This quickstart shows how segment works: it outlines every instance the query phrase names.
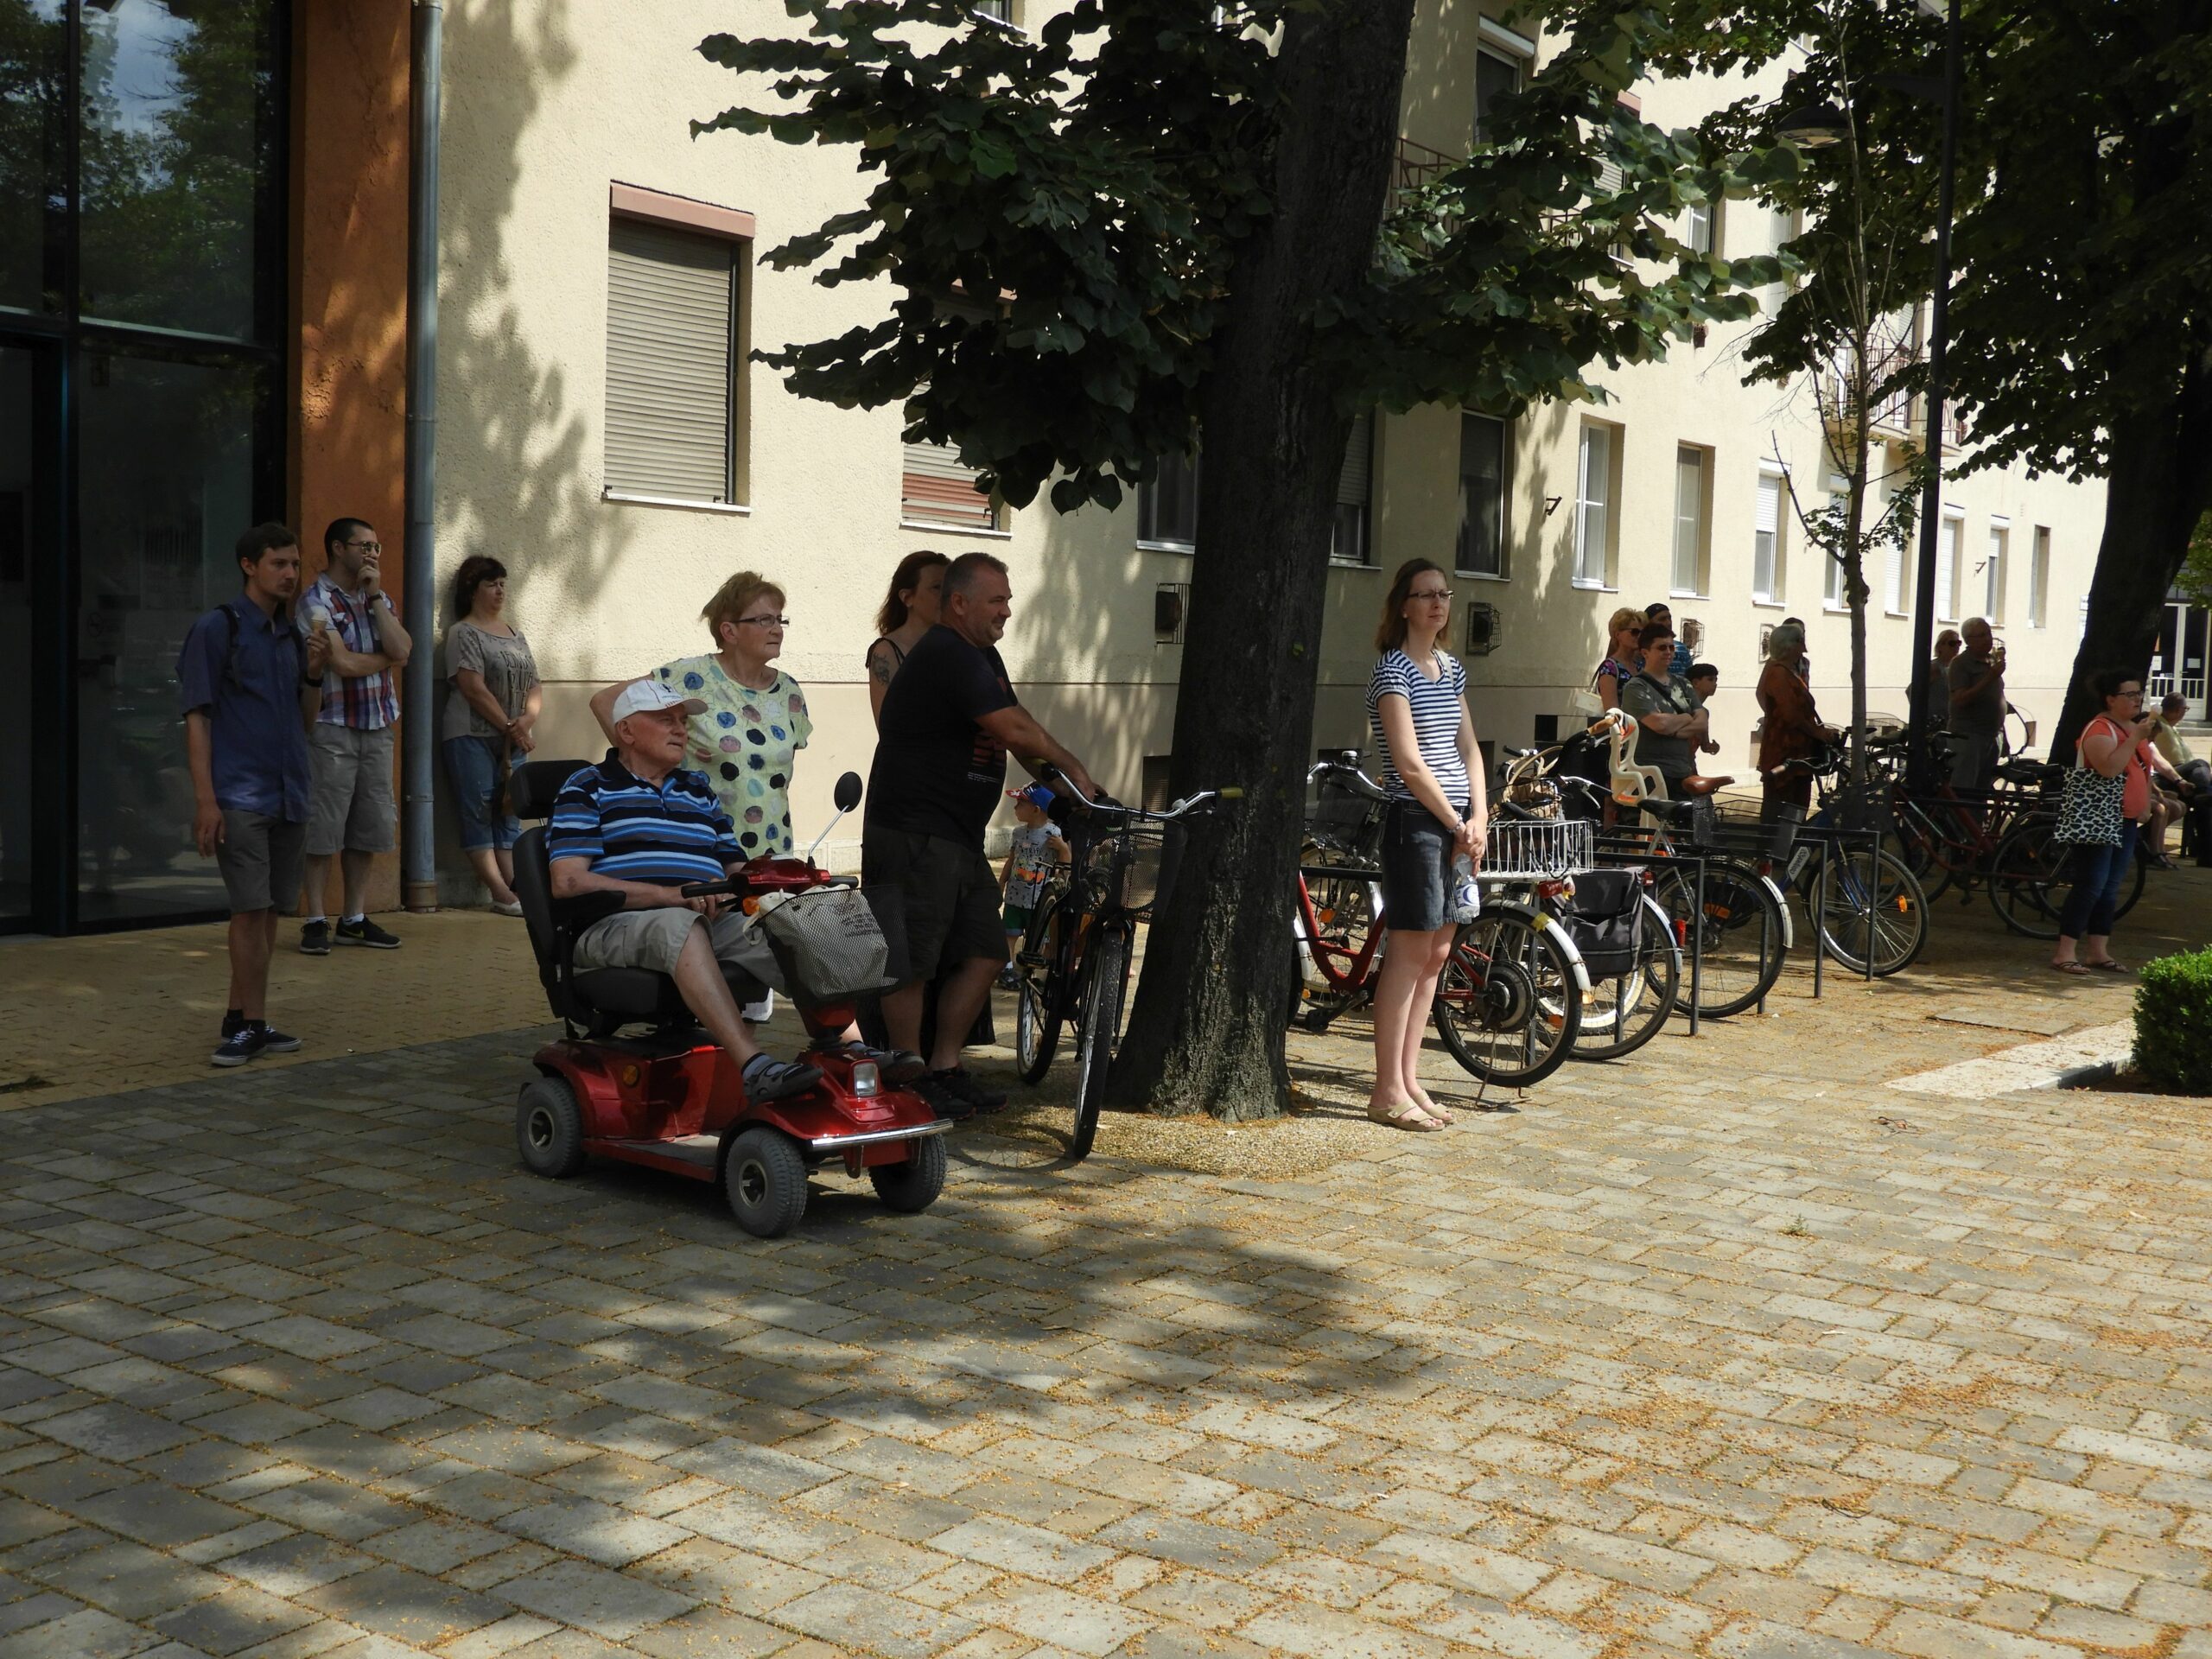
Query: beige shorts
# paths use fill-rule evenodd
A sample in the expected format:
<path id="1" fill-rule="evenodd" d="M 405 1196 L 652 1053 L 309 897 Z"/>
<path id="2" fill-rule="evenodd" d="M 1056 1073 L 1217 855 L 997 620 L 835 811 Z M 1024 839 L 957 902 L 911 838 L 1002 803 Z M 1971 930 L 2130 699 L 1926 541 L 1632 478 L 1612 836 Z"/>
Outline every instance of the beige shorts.
<path id="1" fill-rule="evenodd" d="M 669 907 L 620 912 L 594 924 L 577 938 L 573 959 L 577 972 L 607 968 L 639 968 L 671 975 L 694 927 L 706 926 L 715 957 L 774 989 L 785 989 L 781 974 L 765 940 L 750 918 L 733 911 L 710 921 L 690 909 Z"/>
<path id="2" fill-rule="evenodd" d="M 368 731 L 318 721 L 310 741 L 311 806 L 305 851 L 311 856 L 326 856 L 345 850 L 378 853 L 394 849 L 396 821 L 393 772 L 395 732 L 391 727 Z"/>

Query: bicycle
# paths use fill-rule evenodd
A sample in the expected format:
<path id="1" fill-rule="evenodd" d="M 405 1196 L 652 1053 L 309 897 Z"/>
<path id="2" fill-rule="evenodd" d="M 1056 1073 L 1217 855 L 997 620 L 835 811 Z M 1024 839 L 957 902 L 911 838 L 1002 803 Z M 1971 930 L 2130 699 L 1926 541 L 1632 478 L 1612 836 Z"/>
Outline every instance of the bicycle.
<path id="1" fill-rule="evenodd" d="M 1547 763 L 1539 772 L 1570 793 L 1576 815 L 1595 821 L 1608 802 L 1637 812 L 1637 823 L 1610 831 L 1599 842 L 1601 856 L 1616 864 L 1651 858 L 1652 896 L 1671 922 L 1677 947 L 1694 962 L 1688 1003 L 1700 1019 L 1731 1017 L 1758 1003 L 1772 990 L 1794 939 L 1789 907 L 1771 874 L 1772 861 L 1732 854 L 1721 844 L 1712 798 L 1731 778 L 1691 778 L 1685 800 L 1657 798 L 1658 775 L 1636 761 L 1636 722 L 1615 710 L 1552 749 L 1536 752 Z M 1560 760 L 1592 747 L 1602 737 L 1607 745 L 1611 791 L 1592 780 L 1557 771 Z"/>
<path id="2" fill-rule="evenodd" d="M 1198 792 L 1158 813 L 1085 796 L 1058 770 L 1046 766 L 1038 774 L 1083 809 L 1070 825 L 1071 872 L 1059 891 L 1034 907 L 1017 960 L 1016 1051 L 1023 1081 L 1034 1084 L 1049 1068 L 1063 1023 L 1074 1022 L 1077 1065 L 1071 1160 L 1085 1159 L 1094 1146 L 1109 1072 L 1119 1042 L 1137 923 L 1148 918 L 1171 890 L 1181 847 L 1182 820 L 1243 796 L 1236 787 Z"/>
<path id="3" fill-rule="evenodd" d="M 1573 1052 L 1588 982 L 1573 944 L 1546 913 L 1486 891 L 1491 885 L 1533 878 L 1537 887 L 1564 881 L 1546 873 L 1485 870 L 1479 876 L 1485 887 L 1483 914 L 1458 929 L 1430 1015 L 1442 1045 L 1461 1067 L 1483 1082 L 1524 1089 L 1551 1075 Z M 1374 976 L 1386 931 L 1377 866 L 1351 861 L 1374 850 L 1388 797 L 1351 761 L 1325 760 L 1309 771 L 1309 779 L 1339 787 L 1376 811 L 1360 810 L 1356 831 L 1338 841 L 1309 837 L 1307 861 L 1298 871 L 1294 945 L 1297 970 L 1289 1021 L 1318 1033 L 1344 1013 L 1371 1002 Z"/>
<path id="4" fill-rule="evenodd" d="M 1821 947 L 1850 972 L 1882 978 L 1899 972 L 1919 957 L 1929 934 L 1928 903 L 1924 891 L 1907 863 L 1869 834 L 1870 846 L 1838 843 L 1823 858 L 1813 846 L 1801 844 L 1781 853 L 1788 891 L 1799 898 L 1818 932 Z M 1778 782 L 1809 777 L 1819 789 L 1820 806 L 1807 823 L 1819 830 L 1844 829 L 1853 798 L 1843 779 L 1843 757 L 1828 749 L 1814 757 L 1787 762 L 1770 773 Z M 1780 839 L 1789 836 L 1789 819 L 1779 820 Z"/>

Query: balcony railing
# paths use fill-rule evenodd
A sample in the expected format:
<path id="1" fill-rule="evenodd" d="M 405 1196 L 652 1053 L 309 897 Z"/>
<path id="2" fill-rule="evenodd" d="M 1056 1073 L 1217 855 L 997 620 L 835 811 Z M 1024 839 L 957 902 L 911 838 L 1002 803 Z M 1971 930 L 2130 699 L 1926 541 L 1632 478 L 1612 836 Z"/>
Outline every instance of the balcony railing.
<path id="1" fill-rule="evenodd" d="M 1394 188 L 1400 191 L 1414 190 L 1430 183 L 1463 163 L 1464 159 L 1420 143 L 1401 135 L 1398 138 L 1394 177 Z"/>

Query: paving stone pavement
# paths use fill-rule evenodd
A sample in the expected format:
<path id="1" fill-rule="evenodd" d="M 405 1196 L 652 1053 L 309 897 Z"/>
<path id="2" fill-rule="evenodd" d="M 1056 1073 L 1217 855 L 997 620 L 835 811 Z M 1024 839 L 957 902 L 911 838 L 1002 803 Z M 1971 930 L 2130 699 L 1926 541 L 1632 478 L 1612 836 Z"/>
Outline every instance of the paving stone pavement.
<path id="1" fill-rule="evenodd" d="M 790 1240 L 746 1238 L 708 1187 L 615 1166 L 550 1184 L 518 1167 L 509 1110 L 537 1035 L 509 1031 L 11 1112 L 0 1171 L 0 1659 L 767 1655 L 1058 1659 L 1060 1655 L 1814 1659 L 1860 1653 L 2005 1659 L 2212 1659 L 2212 1300 L 2201 1108 L 2148 1096 L 1903 1097 L 1873 1081 L 1904 1059 L 1956 1058 L 1966 989 L 1933 981 L 1891 996 L 1920 1035 L 1870 1043 L 1869 999 L 1801 1000 L 1700 1041 L 1663 1038 L 1637 1067 L 1572 1067 L 1516 1111 L 1473 1116 L 1446 1136 L 1374 1135 L 1366 1156 L 1294 1180 L 1258 1183 L 1102 1161 L 1059 1167 L 1031 1146 L 969 1135 L 936 1208 L 901 1218 L 833 1178 Z M 1967 1052 L 2018 1040 L 1974 1015 Z M 2119 1017 L 2100 987 L 2078 1022 Z"/>

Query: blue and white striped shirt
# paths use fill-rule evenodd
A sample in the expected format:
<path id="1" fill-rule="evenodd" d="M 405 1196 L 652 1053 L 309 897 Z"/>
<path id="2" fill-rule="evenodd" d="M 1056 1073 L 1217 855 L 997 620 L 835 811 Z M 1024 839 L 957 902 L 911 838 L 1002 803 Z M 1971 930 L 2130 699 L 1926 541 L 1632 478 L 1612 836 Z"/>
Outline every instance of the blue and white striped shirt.
<path id="1" fill-rule="evenodd" d="M 566 781 L 555 802 L 547 839 L 548 859 L 583 858 L 596 874 L 623 880 L 669 885 L 721 880 L 728 864 L 743 860 L 730 819 L 701 773 L 678 767 L 656 785 L 637 778 L 611 753 L 601 764 L 579 770 Z"/>
<path id="2" fill-rule="evenodd" d="M 1469 775 L 1457 741 L 1463 716 L 1465 671 L 1461 660 L 1440 650 L 1435 654 L 1442 672 L 1433 682 L 1402 649 L 1394 649 L 1382 656 L 1370 679 L 1366 704 L 1374 745 L 1383 763 L 1379 783 L 1393 799 L 1414 799 L 1396 767 L 1379 715 L 1379 702 L 1385 696 L 1402 696 L 1409 703 L 1419 753 L 1450 801 L 1463 807 L 1471 799 Z"/>

